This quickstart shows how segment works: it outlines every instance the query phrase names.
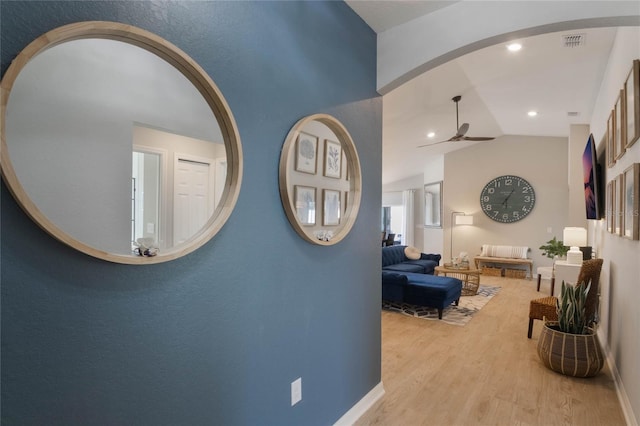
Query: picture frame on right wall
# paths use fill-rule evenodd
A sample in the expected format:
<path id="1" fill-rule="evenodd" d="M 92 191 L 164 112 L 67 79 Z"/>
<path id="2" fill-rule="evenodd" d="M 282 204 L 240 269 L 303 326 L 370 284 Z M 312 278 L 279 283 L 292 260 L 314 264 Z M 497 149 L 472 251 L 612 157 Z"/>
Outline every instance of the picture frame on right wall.
<path id="1" fill-rule="evenodd" d="M 640 193 L 640 163 L 634 163 L 623 172 L 622 185 L 622 193 L 621 193 L 623 208 L 622 212 L 623 218 L 623 231 L 622 236 L 629 239 L 636 240 L 640 239 L 639 223 L 640 201 L 639 203 Z"/>
<path id="2" fill-rule="evenodd" d="M 615 221 L 614 202 L 613 202 L 615 187 L 615 179 L 608 182 L 606 190 L 606 225 L 608 233 L 613 233 L 615 228 Z"/>
<path id="3" fill-rule="evenodd" d="M 623 191 L 623 175 L 619 174 L 615 179 L 615 188 L 613 192 L 614 198 L 615 222 L 615 226 L 614 233 L 622 237 L 624 226 L 623 221 L 624 217 L 623 208 L 623 201 L 622 197 Z"/>
<path id="4" fill-rule="evenodd" d="M 620 93 L 617 99 L 614 110 L 615 112 L 615 117 L 614 121 L 615 125 L 615 135 L 614 135 L 616 155 L 616 160 L 620 158 L 624 155 L 626 150 L 625 145 L 625 137 L 626 117 L 624 111 L 624 106 L 623 102 L 624 96 L 624 90 L 620 90 Z"/>
<path id="5" fill-rule="evenodd" d="M 625 146 L 628 150 L 640 137 L 640 60 L 636 59 L 633 63 L 632 67 L 625 81 L 624 88 L 625 122 L 626 120 L 625 135 Z"/>
<path id="6" fill-rule="evenodd" d="M 608 167 L 612 167 L 616 163 L 616 159 L 617 153 L 616 154 L 615 135 L 615 110 L 612 110 L 607 121 L 606 146 L 606 153 L 607 163 Z"/>

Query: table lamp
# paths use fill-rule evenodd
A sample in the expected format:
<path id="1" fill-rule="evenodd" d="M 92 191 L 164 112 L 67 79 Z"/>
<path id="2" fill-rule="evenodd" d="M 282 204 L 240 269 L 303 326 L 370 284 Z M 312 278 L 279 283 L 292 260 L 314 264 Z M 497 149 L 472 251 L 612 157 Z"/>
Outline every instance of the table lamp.
<path id="1" fill-rule="evenodd" d="M 586 246 L 587 242 L 587 231 L 585 228 L 575 227 L 566 227 L 563 231 L 563 244 L 570 247 L 570 249 L 567 253 L 567 264 L 582 264 L 583 260 L 583 254 L 579 247 L 582 246 Z"/>
<path id="2" fill-rule="evenodd" d="M 473 225 L 473 215 L 469 215 L 463 212 L 452 211 L 451 216 L 452 221 L 451 230 L 451 244 L 450 242 L 451 255 L 452 261 L 454 257 L 455 257 L 453 253 L 453 230 L 455 226 L 464 225 Z"/>

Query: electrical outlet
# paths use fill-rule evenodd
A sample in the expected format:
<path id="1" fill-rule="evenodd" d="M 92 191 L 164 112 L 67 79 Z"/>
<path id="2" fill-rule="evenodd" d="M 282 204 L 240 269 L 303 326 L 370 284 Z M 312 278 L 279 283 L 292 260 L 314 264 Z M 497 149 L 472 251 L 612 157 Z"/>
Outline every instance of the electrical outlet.
<path id="1" fill-rule="evenodd" d="M 302 397 L 302 384 L 301 377 L 291 383 L 291 404 L 292 406 L 301 401 Z"/>

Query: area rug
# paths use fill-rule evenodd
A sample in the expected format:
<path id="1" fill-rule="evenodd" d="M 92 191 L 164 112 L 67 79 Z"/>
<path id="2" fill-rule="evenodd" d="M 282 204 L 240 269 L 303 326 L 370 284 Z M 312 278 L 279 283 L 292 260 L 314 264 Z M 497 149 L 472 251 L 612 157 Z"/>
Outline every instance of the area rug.
<path id="1" fill-rule="evenodd" d="M 478 311 L 488 303 L 499 291 L 501 287 L 497 286 L 486 286 L 480 285 L 477 295 L 471 296 L 461 296 L 458 306 L 451 305 L 443 310 L 442 322 L 453 325 L 462 326 L 466 325 Z M 404 303 L 390 302 L 382 300 L 382 309 L 395 312 L 401 313 L 405 315 L 428 320 L 438 320 L 438 309 L 412 305 Z"/>

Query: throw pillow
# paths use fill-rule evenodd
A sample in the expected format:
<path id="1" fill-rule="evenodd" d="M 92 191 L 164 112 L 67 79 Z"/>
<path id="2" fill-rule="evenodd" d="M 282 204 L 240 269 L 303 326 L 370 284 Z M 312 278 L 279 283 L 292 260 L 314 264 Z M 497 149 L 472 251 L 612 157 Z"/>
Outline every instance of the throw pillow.
<path id="1" fill-rule="evenodd" d="M 416 260 L 420 259 L 421 255 L 421 252 L 417 248 L 409 246 L 407 246 L 404 251 L 406 257 L 411 260 Z"/>

